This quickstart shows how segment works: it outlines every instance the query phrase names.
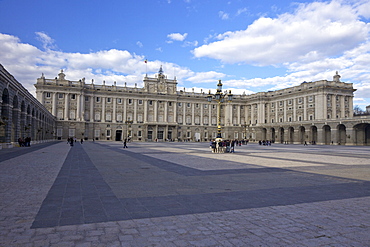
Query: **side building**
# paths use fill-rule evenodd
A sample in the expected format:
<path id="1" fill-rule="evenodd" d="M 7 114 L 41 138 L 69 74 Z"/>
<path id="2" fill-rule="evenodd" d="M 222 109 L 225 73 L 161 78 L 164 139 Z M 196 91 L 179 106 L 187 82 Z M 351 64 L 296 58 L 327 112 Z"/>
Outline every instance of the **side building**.
<path id="1" fill-rule="evenodd" d="M 20 137 L 23 141 L 27 137 L 31 139 L 31 143 L 36 143 L 54 140 L 56 128 L 56 118 L 30 93 L 0 64 L 0 92 L 1 96 L 0 103 L 0 148 L 8 148 L 16 146 Z"/>
<path id="2" fill-rule="evenodd" d="M 220 112 L 216 102 L 207 102 L 207 93 L 182 90 L 177 90 L 177 79 L 168 79 L 161 68 L 153 79 L 145 75 L 143 88 L 122 86 L 117 86 L 116 81 L 112 85 L 88 83 L 83 79 L 76 81 L 67 80 L 62 70 L 55 79 L 47 79 L 42 75 L 35 84 L 37 98 L 53 115 L 57 117 L 56 138 L 63 139 L 70 137 L 99 140 L 118 141 L 129 138 L 135 141 L 162 141 L 166 140 L 183 141 L 207 141 L 216 138 L 219 112 L 223 138 L 228 139 L 270 140 L 274 142 L 299 144 L 304 143 L 347 145 L 370 145 L 370 131 L 369 116 L 353 117 L 353 84 L 340 81 L 340 76 L 337 72 L 331 81 L 324 80 L 312 82 L 305 82 L 297 86 L 275 91 L 263 92 L 250 95 L 234 95 L 231 102 L 225 102 L 220 105 Z"/>

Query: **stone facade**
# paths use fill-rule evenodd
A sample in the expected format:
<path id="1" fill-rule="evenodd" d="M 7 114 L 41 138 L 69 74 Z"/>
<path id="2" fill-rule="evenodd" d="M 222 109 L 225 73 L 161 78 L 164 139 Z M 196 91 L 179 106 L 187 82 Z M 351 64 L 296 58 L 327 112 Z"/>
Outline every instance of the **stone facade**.
<path id="1" fill-rule="evenodd" d="M 0 64 L 0 93 L 2 96 L 0 100 L 0 148 L 8 148 L 17 145 L 19 138 L 25 139 L 27 137 L 31 138 L 32 143 L 44 142 L 45 141 L 54 140 L 55 133 L 56 119 L 38 100 L 34 97 Z"/>
<path id="2" fill-rule="evenodd" d="M 208 141 L 216 137 L 217 131 L 217 102 L 207 103 L 207 93 L 188 92 L 184 89 L 178 91 L 176 78 L 168 79 L 161 68 L 154 78 L 144 77 L 144 84 L 143 88 L 122 86 L 112 85 L 88 83 L 83 79 L 76 81 L 67 80 L 63 71 L 54 79 L 47 79 L 43 76 L 37 79 L 36 88 L 37 99 L 57 118 L 56 135 L 57 139 L 66 139 L 72 136 L 78 138 L 120 141 L 127 137 L 135 141 L 162 141 L 166 140 L 185 141 Z M 356 145 L 370 145 L 370 131 L 369 116 L 353 117 L 353 84 L 340 82 L 340 76 L 337 72 L 331 81 L 324 80 L 312 82 L 305 82 L 297 86 L 275 91 L 263 92 L 250 95 L 234 95 L 232 101 L 221 104 L 221 115 L 222 137 L 228 139 L 270 140 L 274 142 L 298 144 L 308 143 L 323 144 Z"/>

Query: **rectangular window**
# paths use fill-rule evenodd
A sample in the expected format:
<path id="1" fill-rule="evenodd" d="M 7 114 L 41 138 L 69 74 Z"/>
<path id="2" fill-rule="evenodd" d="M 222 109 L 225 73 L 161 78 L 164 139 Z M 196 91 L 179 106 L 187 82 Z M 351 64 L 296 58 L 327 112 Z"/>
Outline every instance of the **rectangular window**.
<path id="1" fill-rule="evenodd" d="M 111 98 L 107 98 L 107 103 L 111 103 L 112 101 L 112 99 Z"/>
<path id="2" fill-rule="evenodd" d="M 76 94 L 71 94 L 71 99 L 74 100 L 76 99 Z"/>
<path id="3" fill-rule="evenodd" d="M 51 93 L 49 92 L 46 93 L 46 98 L 50 98 L 51 97 Z"/>
<path id="4" fill-rule="evenodd" d="M 141 105 L 143 104 L 143 100 L 138 100 L 138 104 Z"/>
<path id="5" fill-rule="evenodd" d="M 117 98 L 117 102 L 118 104 L 122 104 L 122 99 L 121 98 Z"/>
<path id="6" fill-rule="evenodd" d="M 69 129 L 69 137 L 75 137 L 75 129 Z"/>
<path id="7" fill-rule="evenodd" d="M 187 103 L 187 107 L 189 108 L 190 107 L 190 103 Z"/>
<path id="8" fill-rule="evenodd" d="M 142 131 L 140 130 L 139 129 L 137 133 L 138 137 L 142 137 Z"/>
<path id="9" fill-rule="evenodd" d="M 64 98 L 64 94 L 63 93 L 59 93 L 58 96 L 59 100 L 60 99 Z"/>
<path id="10" fill-rule="evenodd" d="M 128 103 L 130 106 L 133 102 L 133 100 L 132 99 L 128 99 Z"/>
<path id="11" fill-rule="evenodd" d="M 179 101 L 178 106 L 181 107 L 182 105 L 181 101 L 180 103 Z"/>
<path id="12" fill-rule="evenodd" d="M 109 137 L 111 136 L 111 130 L 106 130 L 106 136 Z"/>
<path id="13" fill-rule="evenodd" d="M 153 105 L 153 101 L 151 100 L 149 100 L 148 103 L 149 105 Z"/>
<path id="14" fill-rule="evenodd" d="M 89 101 L 89 97 L 87 96 L 85 96 L 85 101 Z"/>
<path id="15" fill-rule="evenodd" d="M 97 103 L 101 102 L 101 98 L 100 97 L 96 97 L 96 102 L 99 102 Z"/>

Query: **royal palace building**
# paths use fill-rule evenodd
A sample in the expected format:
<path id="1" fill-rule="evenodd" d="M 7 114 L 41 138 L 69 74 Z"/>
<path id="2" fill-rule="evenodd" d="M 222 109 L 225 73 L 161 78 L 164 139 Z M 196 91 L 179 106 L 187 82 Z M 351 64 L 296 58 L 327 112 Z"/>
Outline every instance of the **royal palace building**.
<path id="1" fill-rule="evenodd" d="M 136 141 L 208 141 L 217 137 L 217 126 L 220 122 L 222 137 L 226 139 L 270 140 L 274 142 L 298 144 L 305 143 L 347 145 L 351 144 L 364 145 L 370 144 L 370 131 L 369 116 L 354 117 L 353 108 L 353 94 L 355 90 L 352 84 L 340 81 L 340 76 L 337 72 L 331 81 L 324 80 L 312 82 L 304 82 L 297 86 L 275 91 L 263 92 L 250 95 L 232 95 L 232 100 L 221 103 L 214 100 L 207 102 L 208 92 L 200 92 L 177 90 L 177 79 L 168 79 L 161 68 L 153 79 L 145 75 L 143 88 L 122 86 L 113 85 L 88 83 L 83 79 L 76 81 L 67 80 L 62 70 L 55 79 L 47 79 L 43 76 L 37 79 L 36 88 L 37 99 L 57 118 L 56 131 L 56 138 L 63 139 L 70 137 L 99 140 L 120 141 L 126 138 Z M 224 97 L 232 92 L 224 91 Z"/>
<path id="2" fill-rule="evenodd" d="M 207 92 L 190 90 L 178 90 L 176 78 L 168 79 L 161 68 L 154 78 L 144 76 L 143 87 L 117 86 L 115 81 L 112 86 L 105 83 L 97 84 L 92 81 L 88 83 L 83 79 L 75 81 L 68 80 L 62 70 L 55 79 L 48 79 L 43 75 L 36 80 L 36 99 L 0 64 L 0 93 L 2 97 L 0 103 L 0 147 L 11 147 L 16 145 L 19 138 L 31 137 L 32 142 L 41 142 L 51 140 L 65 140 L 69 137 L 88 140 L 121 141 L 126 138 L 136 141 L 209 141 L 217 137 L 219 131 L 223 139 L 247 139 L 251 141 L 268 140 L 277 143 L 302 144 L 304 143 L 319 144 L 350 145 L 370 145 L 370 112 L 359 115 L 353 113 L 353 94 L 355 90 L 352 84 L 340 81 L 340 76 L 337 72 L 331 81 L 324 80 L 312 82 L 304 82 L 297 86 L 275 91 L 263 92 L 250 95 L 232 95 L 230 91 L 221 91 L 222 83 L 217 84 L 219 92 L 212 95 Z M 221 94 L 223 101 L 215 99 L 217 94 Z"/>

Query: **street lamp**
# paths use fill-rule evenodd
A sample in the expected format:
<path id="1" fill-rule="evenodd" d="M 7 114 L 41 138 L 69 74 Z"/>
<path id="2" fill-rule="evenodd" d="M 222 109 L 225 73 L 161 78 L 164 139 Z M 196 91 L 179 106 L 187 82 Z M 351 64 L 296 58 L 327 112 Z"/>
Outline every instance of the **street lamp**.
<path id="1" fill-rule="evenodd" d="M 127 120 L 125 121 L 126 127 L 126 138 L 128 141 L 128 137 L 129 129 L 128 129 L 133 122 L 132 120 Z"/>
<path id="2" fill-rule="evenodd" d="M 221 104 L 224 103 L 225 98 L 227 97 L 227 101 L 230 102 L 232 101 L 233 94 L 232 96 L 231 91 L 230 89 L 229 92 L 224 94 L 222 92 L 222 85 L 221 80 L 219 80 L 217 86 L 216 94 L 212 95 L 210 89 L 207 97 L 207 99 L 209 103 L 214 99 L 218 104 L 217 107 L 218 107 L 217 122 L 217 139 L 222 140 L 221 129 Z"/>

